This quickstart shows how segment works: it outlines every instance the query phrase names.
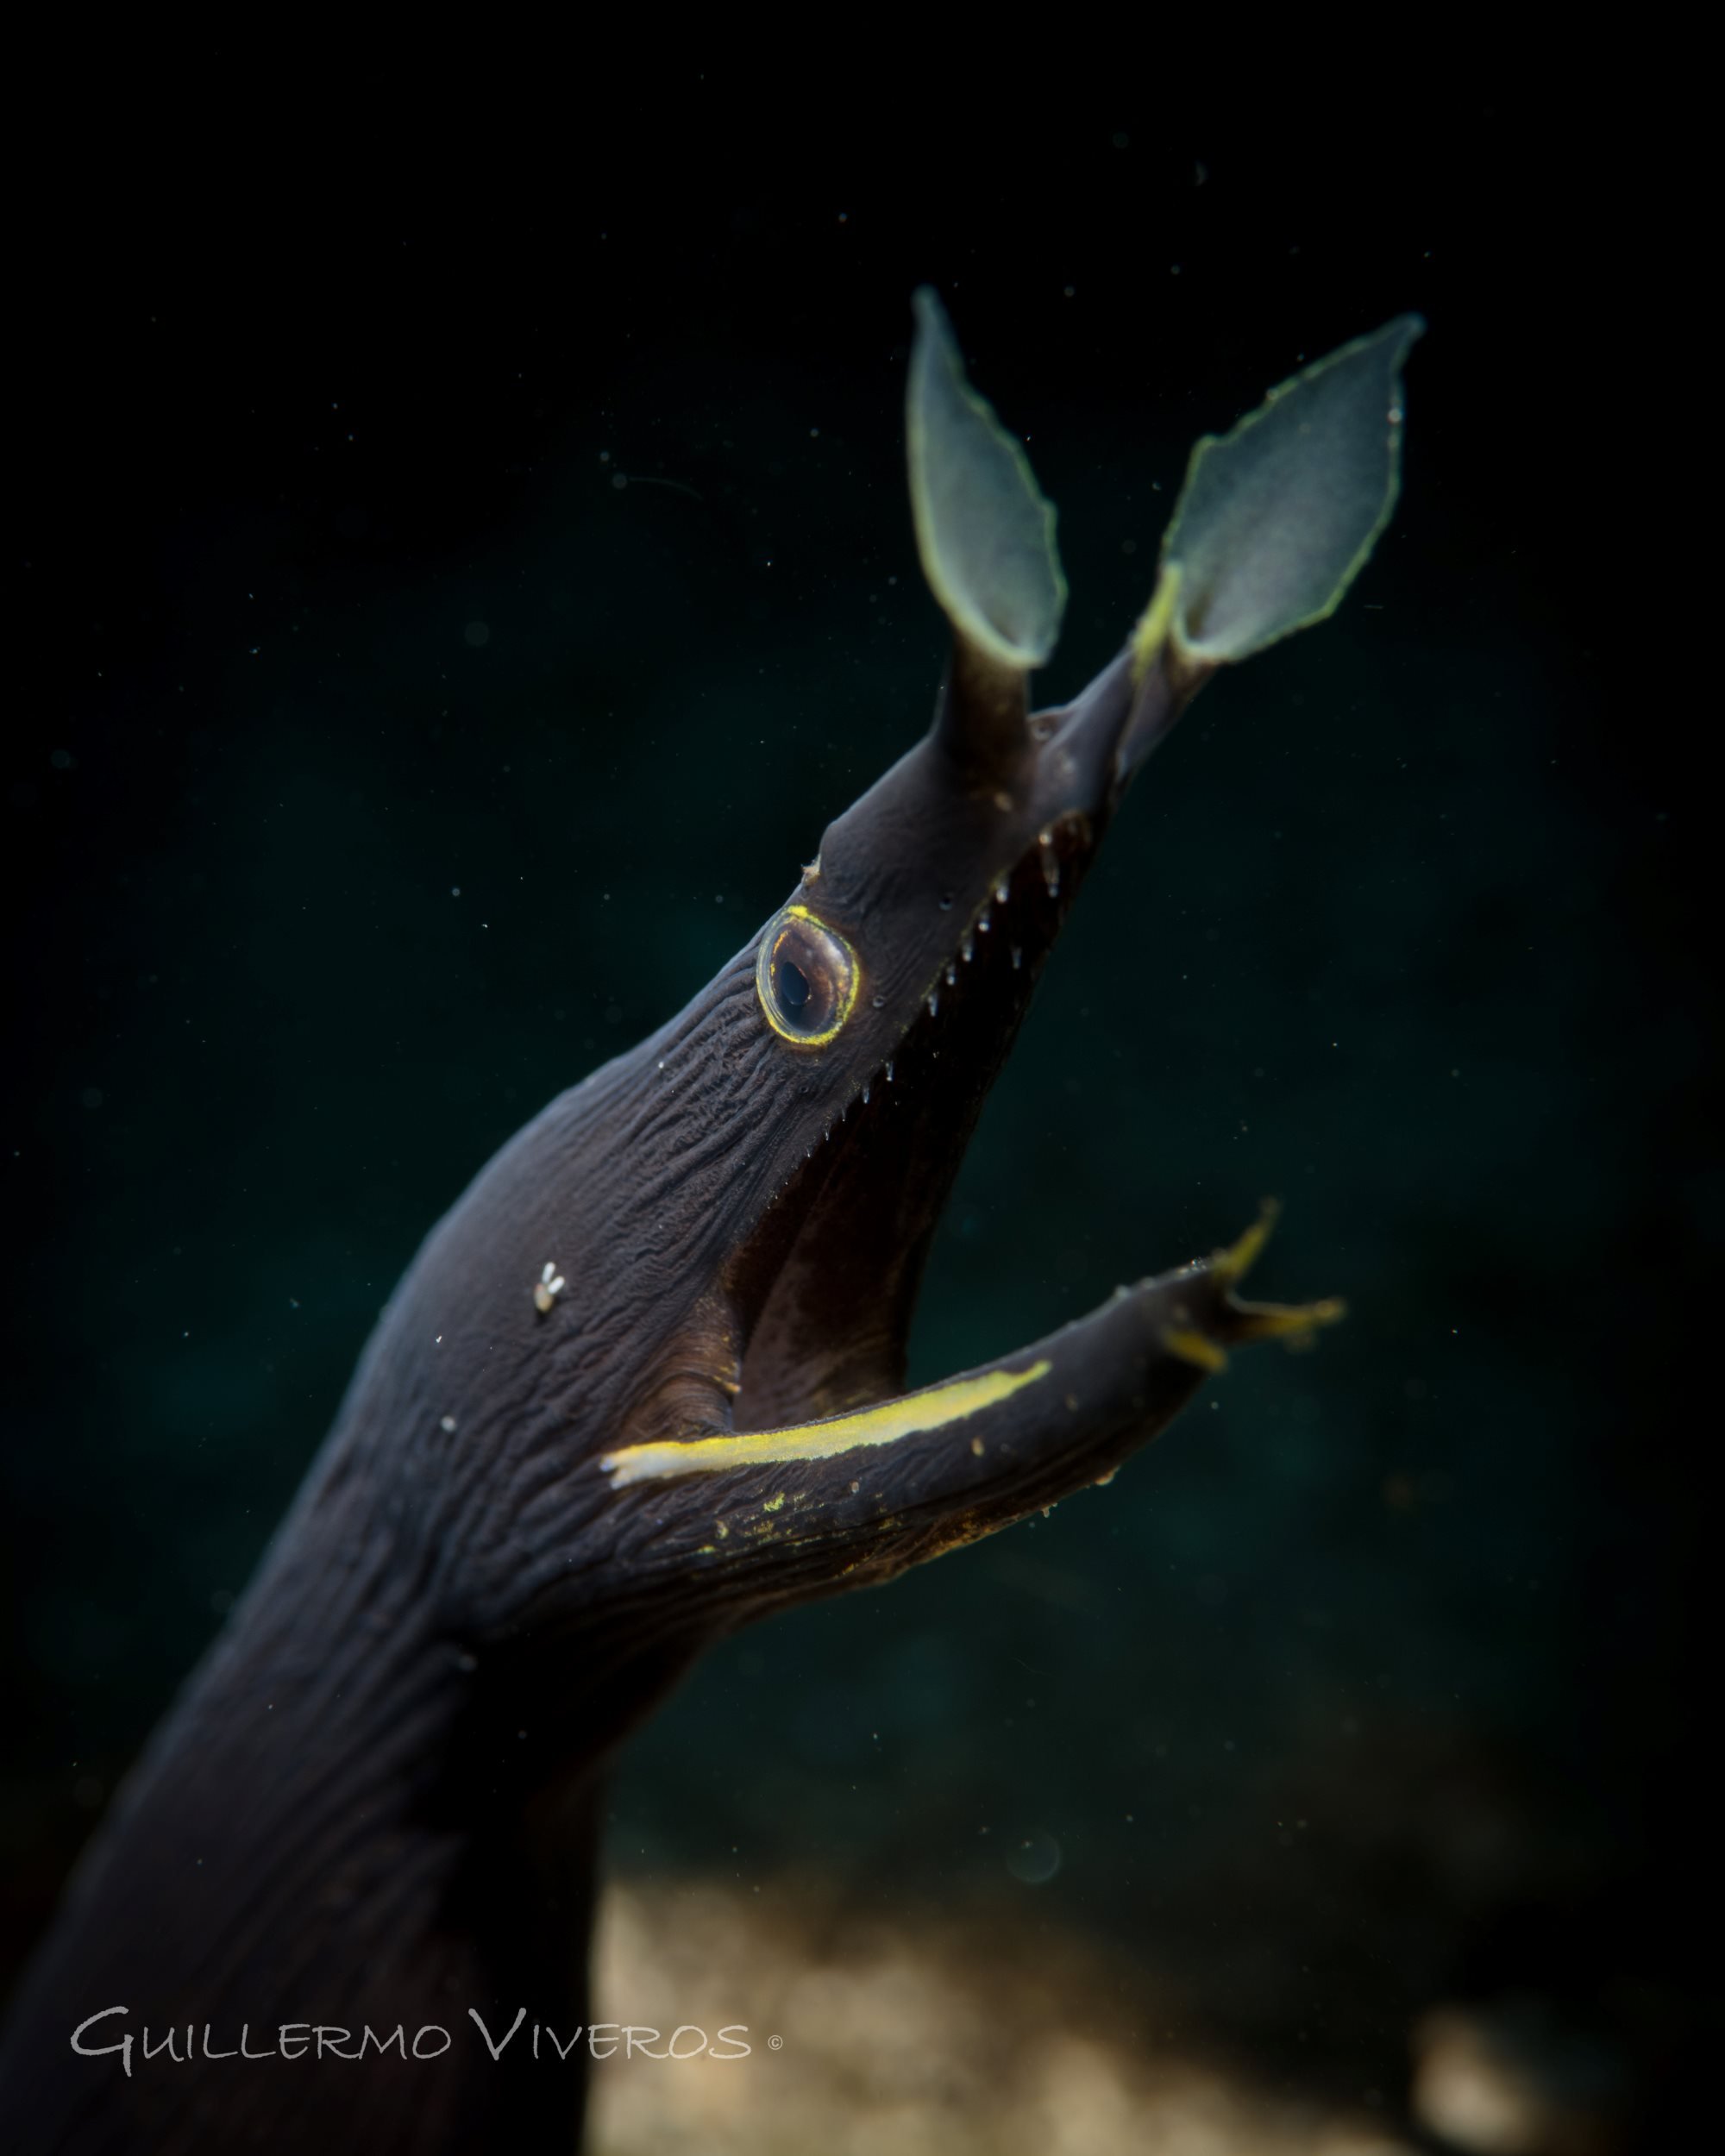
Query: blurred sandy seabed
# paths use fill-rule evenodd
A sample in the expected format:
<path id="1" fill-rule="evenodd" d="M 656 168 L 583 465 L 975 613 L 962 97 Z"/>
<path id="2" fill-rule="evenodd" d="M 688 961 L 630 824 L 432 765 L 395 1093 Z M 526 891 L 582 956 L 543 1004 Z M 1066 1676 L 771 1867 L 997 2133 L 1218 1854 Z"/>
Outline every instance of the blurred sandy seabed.
<path id="1" fill-rule="evenodd" d="M 920 1925 L 908 1912 L 862 1918 L 788 1886 L 756 1893 L 702 1882 L 673 1886 L 613 1885 L 603 1898 L 596 1944 L 594 2017 L 661 2029 L 747 2025 L 748 2059 L 600 2061 L 593 2067 L 590 2147 L 599 2156 L 1409 2156 L 1415 2145 L 1365 2112 L 1351 2117 L 1283 2090 L 1255 2090 L 1233 2071 L 1134 2030 L 1106 1955 L 1084 1941 L 1035 1930 L 1010 1941 L 942 1917 Z"/>

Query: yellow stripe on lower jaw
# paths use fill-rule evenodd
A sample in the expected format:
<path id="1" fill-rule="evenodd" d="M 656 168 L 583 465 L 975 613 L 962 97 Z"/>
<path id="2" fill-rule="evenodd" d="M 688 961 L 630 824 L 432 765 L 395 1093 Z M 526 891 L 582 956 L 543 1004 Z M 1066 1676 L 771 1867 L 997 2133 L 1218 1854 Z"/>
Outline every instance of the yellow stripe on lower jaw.
<path id="1" fill-rule="evenodd" d="M 1043 1358 L 1022 1372 L 997 1371 L 958 1379 L 853 1413 L 782 1429 L 684 1441 L 655 1442 L 630 1446 L 602 1457 L 599 1463 L 616 1489 L 644 1480 L 779 1462 L 822 1460 L 859 1447 L 891 1444 L 909 1435 L 938 1432 L 1003 1400 L 1047 1375 L 1052 1363 Z"/>

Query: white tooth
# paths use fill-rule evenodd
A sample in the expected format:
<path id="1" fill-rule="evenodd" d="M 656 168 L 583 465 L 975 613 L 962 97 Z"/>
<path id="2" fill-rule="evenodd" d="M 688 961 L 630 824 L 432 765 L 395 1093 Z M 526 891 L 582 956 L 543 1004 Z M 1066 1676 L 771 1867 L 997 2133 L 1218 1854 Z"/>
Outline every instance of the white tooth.
<path id="1" fill-rule="evenodd" d="M 1022 958 L 1022 952 L 1020 948 L 1015 945 L 1012 949 L 1012 961 L 1014 970 L 1020 969 Z"/>
<path id="2" fill-rule="evenodd" d="M 945 970 L 945 977 L 949 986 L 956 986 L 957 977 L 957 972 L 956 966 L 950 961 Z"/>
<path id="3" fill-rule="evenodd" d="M 887 1082 L 890 1084 L 894 1081 L 894 1062 L 890 1060 L 885 1064 L 885 1076 Z"/>
<path id="4" fill-rule="evenodd" d="M 962 947 L 962 956 L 964 962 L 969 963 L 974 956 L 974 937 L 967 933 Z"/>
<path id="5" fill-rule="evenodd" d="M 927 998 L 929 1012 L 932 1016 L 938 1012 L 938 991 L 932 991 Z"/>
<path id="6" fill-rule="evenodd" d="M 986 911 L 979 918 L 977 924 L 978 931 L 982 933 L 990 932 L 991 925 L 991 921 L 988 914 Z"/>
<path id="7" fill-rule="evenodd" d="M 870 1087 L 865 1085 L 862 1091 L 862 1101 L 865 1106 L 869 1103 L 870 1097 Z"/>
<path id="8" fill-rule="evenodd" d="M 995 884 L 994 894 L 996 902 L 1005 906 L 1009 897 L 1009 886 L 1007 879 L 1003 877 Z"/>

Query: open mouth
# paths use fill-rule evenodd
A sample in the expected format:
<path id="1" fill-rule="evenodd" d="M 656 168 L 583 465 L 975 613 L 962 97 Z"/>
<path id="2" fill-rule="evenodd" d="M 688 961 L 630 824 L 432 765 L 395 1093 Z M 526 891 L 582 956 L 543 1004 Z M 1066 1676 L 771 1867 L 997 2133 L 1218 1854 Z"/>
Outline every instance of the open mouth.
<path id="1" fill-rule="evenodd" d="M 957 918 L 950 947 L 901 1032 L 866 1070 L 763 1221 L 757 1236 L 762 1269 L 753 1272 L 746 1247 L 736 1276 L 741 1300 L 755 1302 L 733 1413 L 738 1432 L 819 1420 L 873 1403 L 903 1388 L 907 1336 L 929 1245 L 990 1087 L 1010 1051 L 1036 982 L 1075 895 L 1088 853 L 1088 821 L 1076 811 L 1044 828 L 1018 862 L 991 881 L 975 910 Z"/>
<path id="2" fill-rule="evenodd" d="M 1112 1469 L 1166 1423 L 1238 1341 L 1304 1338 L 1342 1313 L 1334 1300 L 1284 1307 L 1243 1303 L 1234 1292 L 1268 1234 L 1270 1212 L 1229 1248 L 1134 1286 L 1045 1340 L 915 1395 L 904 1394 L 906 1342 L 930 1241 L 982 1108 L 1121 790 L 1211 674 L 1331 613 L 1387 522 L 1398 480 L 1401 361 L 1421 325 L 1407 317 L 1307 369 L 1223 438 L 1200 442 L 1168 530 L 1150 603 L 1123 650 L 1064 711 L 1031 716 L 1026 683 L 1051 653 L 1066 596 L 1046 504 L 1021 450 L 969 387 L 937 301 L 921 294 L 906 420 L 913 504 L 925 574 L 953 630 L 952 657 L 930 736 L 828 830 L 818 863 L 762 943 L 756 986 L 766 1027 L 763 1114 L 778 1114 L 776 1194 L 733 1251 L 720 1283 L 737 1358 L 718 1432 L 647 1436 L 601 1458 L 614 1487 L 735 1468 L 788 1473 L 768 1507 L 807 1504 L 880 1527 L 912 1517 L 943 1547 Z M 950 928 L 930 918 L 942 864 L 951 873 Z M 874 1449 L 875 1463 L 844 1482 L 824 1463 Z"/>
<path id="3" fill-rule="evenodd" d="M 725 1512 L 747 1521 L 752 1482 L 759 1480 L 757 1533 L 794 1533 L 796 1520 L 776 1521 L 787 1468 L 804 1477 L 792 1501 L 888 1515 L 894 1526 L 921 1513 L 926 1555 L 1113 1472 L 1126 1452 L 1163 1425 L 1238 1343 L 1271 1336 L 1300 1342 L 1344 1313 L 1337 1300 L 1293 1307 L 1246 1304 L 1235 1293 L 1269 1234 L 1273 1206 L 1231 1247 L 1129 1289 L 1048 1340 L 1007 1353 L 994 1363 L 907 1395 L 903 1390 L 907 1338 L 929 1246 L 990 1085 L 1010 1050 L 1036 981 L 1095 852 L 1096 835 L 1086 813 L 1073 810 L 1047 824 L 962 923 L 914 1014 L 809 1149 L 745 1249 L 734 1282 L 745 1340 L 726 1432 L 628 1445 L 602 1460 L 613 1488 L 723 1470 L 746 1470 Z M 1000 1416 L 1045 1389 L 1063 1410 L 1057 1444 L 995 1430 Z"/>

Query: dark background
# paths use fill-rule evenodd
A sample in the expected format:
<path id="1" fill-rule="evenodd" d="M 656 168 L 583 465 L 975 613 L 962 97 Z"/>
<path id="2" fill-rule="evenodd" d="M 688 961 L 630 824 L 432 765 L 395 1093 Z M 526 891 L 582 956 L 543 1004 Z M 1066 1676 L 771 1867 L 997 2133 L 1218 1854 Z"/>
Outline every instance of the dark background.
<path id="1" fill-rule="evenodd" d="M 1725 1194 L 1702 1107 L 1714 1042 L 1692 796 L 1657 704 L 1612 683 L 1641 422 L 1622 374 L 1634 325 L 1599 298 L 1628 223 L 1608 154 L 1515 98 L 1389 99 L 1368 130 L 1150 117 L 1100 69 L 1088 95 L 1025 118 L 881 110 L 837 135 L 717 77 L 600 96 L 482 148 L 454 91 L 419 101 L 363 74 L 298 122 L 170 112 L 147 128 L 78 128 L 16 244 L 24 487 L 7 782 L 6 1770 L 0 1954 L 16 1966 L 119 1774 L 246 1576 L 319 1440 L 374 1314 L 427 1227 L 519 1121 L 677 1006 L 781 900 L 827 821 L 925 725 L 944 655 L 904 498 L 900 405 L 914 284 L 940 287 L 972 367 L 1055 498 L 1073 601 L 1043 700 L 1066 696 L 1108 657 L 1144 602 L 1187 449 L 1309 358 L 1411 306 L 1431 323 L 1410 364 L 1406 486 L 1395 523 L 1339 617 L 1214 685 L 1146 773 L 1113 837 L 969 1159 L 933 1263 L 915 1344 L 918 1382 L 994 1355 L 1243 1227 L 1266 1192 L 1287 1201 L 1264 1292 L 1346 1294 L 1352 1318 L 1312 1356 L 1251 1355 L 1117 1484 L 878 1593 L 786 1618 L 717 1654 L 636 1744 L 615 1792 L 612 1862 L 648 1877 L 820 1871 L 864 1899 L 996 1905 L 1019 1924 L 1102 1931 L 1244 2056 L 1346 2089 L 1402 2087 L 1409 2018 L 1437 1999 L 1533 1992 L 1657 2074 L 1700 2023 L 1703 1949 L 1680 1915 L 1709 1883 L 1706 1793 L 1688 1753 L 1709 1695 L 1697 1563 L 1709 1427 L 1677 1390 L 1685 1305 Z M 1054 1877 L 1027 1884 L 1003 1860 L 1029 1836 L 1058 1846 Z"/>

